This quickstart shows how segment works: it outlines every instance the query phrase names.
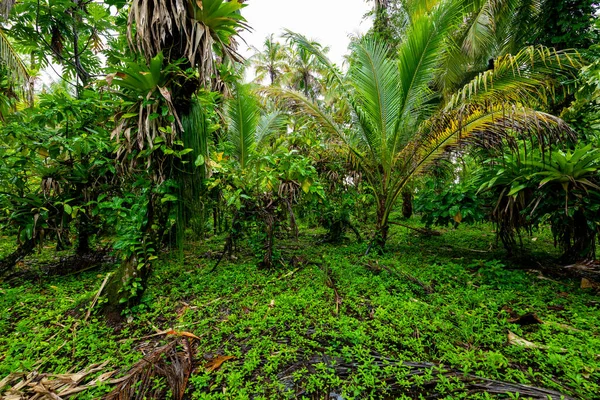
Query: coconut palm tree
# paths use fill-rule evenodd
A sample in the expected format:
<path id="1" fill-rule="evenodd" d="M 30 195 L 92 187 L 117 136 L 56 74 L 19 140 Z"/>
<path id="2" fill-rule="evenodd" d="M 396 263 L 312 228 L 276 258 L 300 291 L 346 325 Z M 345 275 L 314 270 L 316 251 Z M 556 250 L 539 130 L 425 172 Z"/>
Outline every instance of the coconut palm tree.
<path id="1" fill-rule="evenodd" d="M 285 49 L 283 45 L 274 39 L 274 35 L 272 34 L 265 38 L 262 51 L 258 49 L 254 48 L 255 54 L 251 57 L 251 62 L 255 70 L 257 81 L 262 81 L 267 75 L 269 78 L 271 86 L 275 84 L 285 71 L 287 65 Z"/>
<path id="2" fill-rule="evenodd" d="M 325 71 L 319 58 L 306 47 L 301 45 L 293 39 L 294 34 L 287 29 L 284 35 L 288 40 L 291 46 L 288 50 L 288 67 L 284 79 L 287 86 L 295 90 L 301 91 L 305 96 L 315 100 L 323 91 L 323 80 Z M 329 50 L 327 47 L 322 47 L 317 41 L 311 40 L 308 42 L 311 48 L 317 49 L 319 53 L 324 54 Z"/>
<path id="3" fill-rule="evenodd" d="M 464 22 L 461 1 L 441 0 L 427 8 L 418 8 L 412 11 L 410 25 L 394 59 L 389 57 L 390 52 L 386 44 L 374 39 L 364 38 L 353 43 L 353 62 L 347 75 L 341 76 L 323 54 L 301 35 L 294 35 L 294 40 L 324 62 L 339 82 L 340 95 L 352 108 L 352 122 L 344 124 L 337 123 L 327 111 L 298 91 L 267 89 L 294 103 L 305 113 L 309 113 L 319 121 L 323 130 L 330 132 L 343 140 L 359 162 L 365 179 L 376 198 L 377 215 L 374 244 L 382 249 L 387 239 L 391 213 L 402 190 L 409 180 L 436 160 L 450 147 L 484 137 L 497 138 L 515 131 L 525 134 L 549 134 L 567 129 L 565 124 L 557 118 L 533 109 L 553 83 L 551 75 L 573 73 L 577 64 L 569 54 L 540 47 L 525 48 L 513 56 L 509 55 L 497 59 L 493 69 L 481 73 L 446 100 L 435 88 L 440 72 L 440 66 L 449 55 L 448 44 L 454 31 Z"/>

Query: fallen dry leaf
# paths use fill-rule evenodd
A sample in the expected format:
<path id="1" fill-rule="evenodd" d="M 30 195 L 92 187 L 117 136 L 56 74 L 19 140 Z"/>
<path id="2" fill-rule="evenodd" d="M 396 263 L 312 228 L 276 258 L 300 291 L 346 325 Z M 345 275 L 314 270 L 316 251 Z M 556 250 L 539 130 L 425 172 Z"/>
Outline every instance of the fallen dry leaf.
<path id="1" fill-rule="evenodd" d="M 218 356 L 209 361 L 206 366 L 207 372 L 212 372 L 220 368 L 222 364 L 226 361 L 231 359 L 235 359 L 235 357 L 233 356 Z"/>
<path id="2" fill-rule="evenodd" d="M 585 278 L 582 278 L 581 283 L 581 288 L 584 289 L 593 288 L 594 286 L 594 284 L 589 280 Z"/>
<path id="3" fill-rule="evenodd" d="M 201 339 L 197 336 L 189 332 L 183 331 L 176 331 L 172 329 L 166 332 L 164 332 L 168 335 L 172 335 L 183 336 L 199 340 Z"/>

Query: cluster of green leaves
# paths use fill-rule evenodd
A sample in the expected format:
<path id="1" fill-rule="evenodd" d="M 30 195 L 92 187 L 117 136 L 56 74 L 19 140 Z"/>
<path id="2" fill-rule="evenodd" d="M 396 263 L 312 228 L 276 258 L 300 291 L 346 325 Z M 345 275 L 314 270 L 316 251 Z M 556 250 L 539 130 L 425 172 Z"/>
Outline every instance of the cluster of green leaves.
<path id="1" fill-rule="evenodd" d="M 99 213 L 97 199 L 100 193 L 114 190 L 111 179 L 116 170 L 110 154 L 115 146 L 109 141 L 106 123 L 112 109 L 112 99 L 92 91 L 86 91 L 78 100 L 60 89 L 53 93 L 41 95 L 37 108 L 30 108 L 12 116 L 0 129 L 0 146 L 4 149 L 0 158 L 0 176 L 2 180 L 2 192 L 0 199 L 2 210 L 2 225 L 11 226 L 18 231 L 20 240 L 25 241 L 34 239 L 42 240 L 45 235 L 68 243 L 70 222 L 77 219 L 96 220 Z"/>
<path id="2" fill-rule="evenodd" d="M 461 180 L 456 183 L 452 182 L 440 185 L 433 179 L 426 181 L 422 188 L 419 189 L 415 202 L 415 212 L 421 215 L 421 219 L 427 227 L 436 226 L 447 226 L 450 224 L 455 227 L 462 223 L 471 224 L 486 221 L 488 216 L 486 212 L 487 201 L 481 195 L 477 193 L 478 187 L 472 179 L 466 180 Z"/>
<path id="3" fill-rule="evenodd" d="M 548 153 L 535 149 L 521 148 L 518 153 L 503 155 L 501 159 L 489 159 L 490 168 L 483 171 L 481 190 L 492 190 L 498 198 L 494 218 L 501 227 L 508 225 L 510 233 L 529 226 L 539 226 L 545 222 L 549 223 L 558 243 L 564 251 L 567 258 L 576 258 L 594 256 L 596 239 L 600 222 L 600 188 L 599 184 L 600 154 L 591 144 L 578 144 L 572 149 L 563 150 L 556 149 Z M 510 241 L 505 241 L 505 245 L 510 245 Z"/>

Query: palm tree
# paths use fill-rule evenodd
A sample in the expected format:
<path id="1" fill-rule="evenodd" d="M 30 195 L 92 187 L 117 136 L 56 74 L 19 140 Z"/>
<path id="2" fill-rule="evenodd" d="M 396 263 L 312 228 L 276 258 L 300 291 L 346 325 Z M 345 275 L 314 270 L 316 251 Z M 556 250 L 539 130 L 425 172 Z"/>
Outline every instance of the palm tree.
<path id="1" fill-rule="evenodd" d="M 265 179 L 263 156 L 269 151 L 274 151 L 268 145 L 267 141 L 272 135 L 284 132 L 287 126 L 287 117 L 279 112 L 262 113 L 259 99 L 251 93 L 249 86 L 238 84 L 232 98 L 226 103 L 227 140 L 234 146 L 231 153 L 234 169 L 230 175 L 238 177 L 231 184 L 244 195 L 240 197 L 241 210 L 234 212 L 234 219 L 232 223 L 232 231 L 227 241 L 226 248 L 230 250 L 234 241 L 234 237 L 239 235 L 238 229 L 233 228 L 237 224 L 248 219 L 254 219 L 261 224 L 260 229 L 265 233 L 264 250 L 262 265 L 268 268 L 274 266 L 272 260 L 277 209 L 285 198 L 281 196 L 283 190 L 279 189 L 280 196 L 275 195 L 275 187 L 269 179 Z M 291 202 L 287 201 L 288 209 L 291 214 Z"/>
<path id="2" fill-rule="evenodd" d="M 284 72 L 287 65 L 285 48 L 282 44 L 274 40 L 274 35 L 272 34 L 265 38 L 265 40 L 262 51 L 258 49 L 254 48 L 255 54 L 251 57 L 251 62 L 255 69 L 258 81 L 262 81 L 268 75 L 270 82 L 273 86 L 279 78 Z"/>
<path id="3" fill-rule="evenodd" d="M 443 62 L 444 72 L 439 74 L 438 83 L 443 94 L 450 94 L 479 73 L 492 68 L 495 59 L 504 55 L 517 52 L 526 45 L 534 43 L 532 39 L 536 37 L 541 28 L 539 21 L 543 9 L 544 1 L 532 0 L 481 0 L 473 2 L 464 1 L 464 20 L 451 35 L 448 45 L 448 55 Z"/>
<path id="4" fill-rule="evenodd" d="M 389 58 L 389 49 L 383 42 L 367 38 L 354 43 L 353 62 L 346 77 L 340 76 L 323 54 L 302 36 L 294 35 L 296 42 L 308 50 L 326 64 L 339 81 L 340 95 L 352 108 L 352 124 L 339 124 L 317 104 L 296 91 L 269 89 L 274 93 L 293 102 L 320 122 L 322 129 L 335 135 L 343 140 L 359 162 L 365 179 L 376 198 L 377 210 L 375 245 L 382 249 L 387 239 L 391 213 L 402 190 L 409 180 L 440 157 L 446 149 L 472 139 L 505 135 L 510 131 L 547 134 L 565 129 L 565 124 L 557 118 L 527 107 L 536 105 L 552 83 L 549 78 L 552 74 L 572 72 L 571 66 L 578 64 L 566 53 L 543 48 L 525 48 L 514 56 L 508 55 L 497 59 L 493 70 L 482 72 L 446 101 L 434 87 L 440 73 L 439 67 L 448 55 L 448 41 L 455 30 L 464 20 L 460 1 L 440 0 L 428 9 L 416 9 L 412 13 L 404 41 L 399 46 L 396 60 Z"/>
<path id="5" fill-rule="evenodd" d="M 158 186 L 170 179 L 176 181 L 180 190 L 190 189 L 193 193 L 178 192 L 176 231 L 176 241 L 179 245 L 181 259 L 183 259 L 183 234 L 191 213 L 187 210 L 199 202 L 183 204 L 190 194 L 196 195 L 202 184 L 206 146 L 211 124 L 205 108 L 194 97 L 198 89 L 228 91 L 219 77 L 218 64 L 242 60 L 236 51 L 235 38 L 239 30 L 246 26 L 240 12 L 244 6 L 240 0 L 133 0 L 129 12 L 127 37 L 130 47 L 144 56 L 145 63 L 129 62 L 123 70 L 108 77 L 122 87 L 122 95 L 129 100 L 130 109 L 117 115 L 113 138 L 121 139 L 118 154 L 124 161 L 127 156 L 133 166 L 139 160 L 145 161 L 153 185 Z M 121 268 L 108 284 L 109 306 L 119 308 L 119 293 L 134 279 L 141 279 L 135 290 L 130 290 L 129 305 L 139 301 L 150 272 L 150 262 L 154 257 L 150 251 L 160 237 L 156 221 L 160 219 L 161 208 L 154 191 L 148 190 L 145 223 L 135 240 L 139 242 L 135 247 L 142 250 L 127 254 Z M 193 152 L 174 156 L 178 145 Z M 190 68 L 198 68 L 197 80 L 184 71 Z M 163 151 L 152 151 L 158 139 Z"/>
<path id="6" fill-rule="evenodd" d="M 293 33 L 287 30 L 284 36 L 288 39 L 291 45 L 288 54 L 288 68 L 285 79 L 287 86 L 295 90 L 301 91 L 305 96 L 314 100 L 323 92 L 323 81 L 324 69 L 318 57 L 306 47 L 298 44 L 293 38 Z M 329 50 L 326 46 L 324 49 L 320 44 L 313 40 L 308 42 L 311 48 L 317 49 L 320 53 L 324 54 Z"/>

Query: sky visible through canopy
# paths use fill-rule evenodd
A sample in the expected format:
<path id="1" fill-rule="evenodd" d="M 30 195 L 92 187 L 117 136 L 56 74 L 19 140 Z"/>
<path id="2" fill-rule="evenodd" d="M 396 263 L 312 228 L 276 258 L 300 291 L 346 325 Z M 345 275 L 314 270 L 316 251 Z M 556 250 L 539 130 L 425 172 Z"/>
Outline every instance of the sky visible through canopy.
<path id="1" fill-rule="evenodd" d="M 266 36 L 272 33 L 279 37 L 284 28 L 300 33 L 330 48 L 329 55 L 332 61 L 341 66 L 349 41 L 349 36 L 364 33 L 371 27 L 371 20 L 363 18 L 373 4 L 364 0 L 248 0 L 242 13 L 253 30 L 249 32 L 243 32 L 241 36 L 249 45 L 261 49 Z M 251 56 L 253 52 L 242 42 L 239 49 L 241 54 L 245 57 Z"/>

